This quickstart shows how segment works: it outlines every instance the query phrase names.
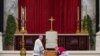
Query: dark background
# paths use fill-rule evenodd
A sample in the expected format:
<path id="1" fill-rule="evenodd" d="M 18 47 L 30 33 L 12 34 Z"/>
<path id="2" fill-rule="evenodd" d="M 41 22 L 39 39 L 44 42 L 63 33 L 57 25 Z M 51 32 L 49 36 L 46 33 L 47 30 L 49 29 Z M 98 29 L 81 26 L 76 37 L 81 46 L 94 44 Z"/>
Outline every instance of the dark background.
<path id="1" fill-rule="evenodd" d="M 100 31 L 99 30 L 99 25 L 98 27 L 99 23 L 99 0 L 96 0 L 96 32 Z"/>
<path id="2" fill-rule="evenodd" d="M 4 2 L 4 0 L 0 0 L 0 32 L 3 32 L 3 14 L 4 16 L 3 12 Z"/>

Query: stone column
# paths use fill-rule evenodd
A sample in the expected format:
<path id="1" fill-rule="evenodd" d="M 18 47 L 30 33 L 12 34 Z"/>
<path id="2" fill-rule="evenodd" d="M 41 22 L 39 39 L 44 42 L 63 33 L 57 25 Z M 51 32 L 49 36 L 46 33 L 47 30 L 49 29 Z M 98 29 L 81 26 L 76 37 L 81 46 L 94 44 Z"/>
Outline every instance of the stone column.
<path id="1" fill-rule="evenodd" d="M 0 31 L 0 51 L 3 51 L 3 44 L 2 37 L 2 33 Z"/>
<path id="2" fill-rule="evenodd" d="M 4 0 L 4 24 L 3 29 L 4 27 L 4 33 L 6 29 L 6 23 L 8 16 L 9 15 L 13 15 L 15 18 L 16 20 L 18 17 L 18 0 Z"/>
<path id="3" fill-rule="evenodd" d="M 83 21 L 85 15 L 86 17 L 87 13 L 91 18 L 93 24 L 92 25 L 93 32 L 96 33 L 96 0 L 81 0 L 81 4 L 82 2 L 81 7 L 81 20 Z M 90 44 L 89 45 L 90 47 Z"/>
<path id="4" fill-rule="evenodd" d="M 100 51 L 100 30 L 98 33 L 97 31 L 96 38 L 96 51 Z"/>
<path id="5" fill-rule="evenodd" d="M 100 16 L 99 19 L 99 32 L 97 32 L 96 37 L 96 51 L 100 51 Z M 99 17 L 100 15 L 100 0 L 99 2 Z"/>
<path id="6" fill-rule="evenodd" d="M 81 0 L 81 20 L 85 19 L 84 18 L 85 15 L 86 17 L 87 13 L 91 18 L 93 24 L 93 28 L 92 26 L 93 29 L 93 32 L 96 32 L 95 28 L 96 30 L 96 15 L 95 17 L 96 13 L 96 0 Z"/>

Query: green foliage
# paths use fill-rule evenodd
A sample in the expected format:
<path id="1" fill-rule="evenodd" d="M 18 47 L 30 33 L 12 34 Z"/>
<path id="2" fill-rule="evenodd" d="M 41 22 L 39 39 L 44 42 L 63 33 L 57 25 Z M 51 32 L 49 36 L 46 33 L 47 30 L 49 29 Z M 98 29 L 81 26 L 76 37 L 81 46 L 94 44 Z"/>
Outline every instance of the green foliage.
<path id="1" fill-rule="evenodd" d="M 93 27 L 92 24 L 93 26 L 91 18 L 89 15 L 85 15 L 87 16 L 84 16 L 83 24 L 83 28 L 84 30 L 86 25 L 87 26 L 88 34 L 89 32 L 90 41 L 90 45 L 91 47 L 95 44 L 95 40 L 94 42 L 95 39 L 94 39 L 95 35 L 92 28 Z"/>
<path id="2" fill-rule="evenodd" d="M 14 34 L 16 30 L 16 22 L 14 16 L 10 15 L 8 15 L 7 22 L 6 31 L 4 43 L 6 46 L 9 45 L 13 45 L 13 40 Z"/>

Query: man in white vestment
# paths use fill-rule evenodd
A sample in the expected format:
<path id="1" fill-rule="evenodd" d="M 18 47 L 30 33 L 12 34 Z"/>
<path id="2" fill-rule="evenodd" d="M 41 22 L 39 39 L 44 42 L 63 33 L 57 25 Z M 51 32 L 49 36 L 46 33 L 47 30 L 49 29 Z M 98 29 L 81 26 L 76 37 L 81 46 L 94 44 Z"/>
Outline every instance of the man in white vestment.
<path id="1" fill-rule="evenodd" d="M 44 48 L 42 42 L 43 36 L 41 34 L 38 39 L 35 40 L 34 49 L 33 56 L 44 56 Z"/>

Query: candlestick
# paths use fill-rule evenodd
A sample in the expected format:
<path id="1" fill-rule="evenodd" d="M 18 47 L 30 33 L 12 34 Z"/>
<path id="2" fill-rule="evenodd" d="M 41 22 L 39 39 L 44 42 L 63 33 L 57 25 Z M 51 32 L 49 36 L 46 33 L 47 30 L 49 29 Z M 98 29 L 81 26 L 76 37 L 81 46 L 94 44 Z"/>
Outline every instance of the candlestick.
<path id="1" fill-rule="evenodd" d="M 23 34 L 22 37 L 22 47 L 20 51 L 20 56 L 26 56 L 26 50 L 24 46 L 25 41 L 24 40 L 24 34 L 26 33 L 25 28 L 25 13 L 26 13 L 24 8 L 21 7 L 21 24 L 22 22 L 21 29 L 21 33 Z"/>
<path id="2" fill-rule="evenodd" d="M 26 20 L 26 6 L 25 8 L 25 22 Z"/>
<path id="3" fill-rule="evenodd" d="M 24 44 L 25 46 L 24 42 L 25 44 L 24 37 L 24 33 L 26 32 L 22 32 L 23 36 L 22 34 L 22 47 L 20 51 L 20 56 L 26 56 L 26 50 Z"/>
<path id="4" fill-rule="evenodd" d="M 24 8 L 21 7 L 21 27 L 24 27 Z"/>
<path id="5" fill-rule="evenodd" d="M 25 33 L 27 33 L 26 27 L 26 6 L 25 9 L 25 17 L 24 21 L 25 21 L 24 23 Z"/>
<path id="6" fill-rule="evenodd" d="M 27 33 L 26 26 L 26 7 L 22 8 L 21 6 L 21 32 L 23 32 Z"/>
<path id="7" fill-rule="evenodd" d="M 77 16 L 79 22 L 79 7 L 77 7 Z"/>
<path id="8" fill-rule="evenodd" d="M 77 7 L 77 28 L 76 33 L 77 33 L 81 32 L 79 30 L 79 7 Z"/>

